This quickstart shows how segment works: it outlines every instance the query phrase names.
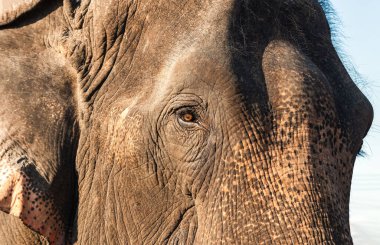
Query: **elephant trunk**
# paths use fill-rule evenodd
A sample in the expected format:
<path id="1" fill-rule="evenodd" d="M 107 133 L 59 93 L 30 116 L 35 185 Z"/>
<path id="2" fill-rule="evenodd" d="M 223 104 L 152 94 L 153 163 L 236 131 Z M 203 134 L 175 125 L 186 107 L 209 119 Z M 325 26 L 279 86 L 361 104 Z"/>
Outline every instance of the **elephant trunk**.
<path id="1" fill-rule="evenodd" d="M 264 158 L 258 162 L 245 158 L 253 155 L 242 149 L 242 159 L 224 162 L 226 170 L 218 182 L 219 187 L 209 193 L 210 202 L 203 206 L 202 210 L 197 211 L 203 219 L 199 220 L 199 224 L 197 241 L 201 244 L 225 241 L 228 244 L 240 243 L 245 244 L 256 244 L 263 241 L 269 243 L 304 244 L 352 244 L 349 227 L 348 206 L 348 199 L 342 200 L 345 195 L 338 187 L 339 185 L 327 177 L 334 169 L 326 169 L 326 173 L 320 165 L 320 160 L 315 157 L 310 157 L 305 151 L 299 152 L 294 159 L 278 159 L 270 161 Z M 320 181 L 332 184 L 328 186 Z"/>
<path id="2" fill-rule="evenodd" d="M 301 147 L 270 147 L 265 151 L 261 151 L 255 148 L 256 143 L 247 138 L 235 147 L 231 156 L 222 161 L 218 169 L 219 173 L 211 186 L 217 186 L 208 190 L 206 200 L 197 211 L 200 218 L 196 240 L 200 244 L 208 244 L 224 242 L 228 244 L 257 244 L 263 241 L 268 243 L 305 244 L 352 244 L 350 233 L 348 209 L 350 184 L 341 180 L 340 176 L 349 174 L 350 170 L 344 167 L 344 159 L 336 160 L 327 151 L 313 152 L 311 143 L 305 135 L 299 135 L 299 142 L 304 142 Z"/>
<path id="3" fill-rule="evenodd" d="M 224 241 L 228 243 L 254 244 L 263 242 L 268 243 L 305 244 L 352 244 L 349 226 L 349 198 L 354 156 L 347 133 L 340 125 L 329 83 L 318 68 L 310 60 L 291 45 L 280 41 L 276 41 L 268 45 L 263 58 L 263 70 L 270 103 L 267 112 L 244 109 L 241 114 L 228 116 L 240 122 L 226 131 L 228 146 L 224 147 L 221 161 L 215 164 L 213 178 L 204 200 L 213 200 L 198 204 L 200 217 L 206 217 L 199 220 L 197 238 L 200 244 Z"/>

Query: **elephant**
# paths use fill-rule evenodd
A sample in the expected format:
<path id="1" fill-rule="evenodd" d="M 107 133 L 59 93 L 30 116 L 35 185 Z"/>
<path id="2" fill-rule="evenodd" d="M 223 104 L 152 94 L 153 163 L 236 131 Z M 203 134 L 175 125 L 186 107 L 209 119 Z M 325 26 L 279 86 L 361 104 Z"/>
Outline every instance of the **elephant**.
<path id="1" fill-rule="evenodd" d="M 313 0 L 184 0 L 172 1 L 138 0 L 0 0 L 0 7 L 0 228 L 0 244 L 352 244 L 349 223 L 349 195 L 354 162 L 373 119 L 373 107 L 352 80 L 334 48 L 328 14 L 329 2 Z"/>

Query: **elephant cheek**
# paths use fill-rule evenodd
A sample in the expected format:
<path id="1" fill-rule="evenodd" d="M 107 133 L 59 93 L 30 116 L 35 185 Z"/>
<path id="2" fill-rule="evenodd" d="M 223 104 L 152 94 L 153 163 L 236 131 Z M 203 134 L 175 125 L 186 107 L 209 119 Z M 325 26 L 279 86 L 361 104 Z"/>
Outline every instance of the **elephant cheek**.
<path id="1" fill-rule="evenodd" d="M 65 235 L 63 222 L 55 207 L 53 202 L 42 184 L 37 184 L 31 176 L 37 173 L 34 166 L 16 167 L 0 162 L 0 210 L 18 217 L 26 226 L 42 235 L 48 240 L 50 244 L 64 244 Z"/>

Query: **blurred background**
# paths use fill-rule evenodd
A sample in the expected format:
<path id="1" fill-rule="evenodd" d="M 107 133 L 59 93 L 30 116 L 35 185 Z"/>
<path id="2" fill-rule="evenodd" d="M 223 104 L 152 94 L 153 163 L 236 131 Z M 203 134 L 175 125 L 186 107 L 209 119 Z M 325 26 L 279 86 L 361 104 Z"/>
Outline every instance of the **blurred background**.
<path id="1" fill-rule="evenodd" d="M 347 68 L 359 87 L 369 99 L 374 108 L 375 116 L 372 127 L 364 141 L 364 144 L 362 149 L 365 153 L 363 157 L 358 157 L 355 164 L 351 193 L 350 204 L 350 222 L 352 235 L 354 244 L 361 245 L 380 245 L 380 61 L 380 0 L 367 0 L 363 1 L 353 0 L 330 0 L 330 1 L 337 17 L 331 21 L 335 22 L 335 29 L 336 33 L 335 44 Z"/>

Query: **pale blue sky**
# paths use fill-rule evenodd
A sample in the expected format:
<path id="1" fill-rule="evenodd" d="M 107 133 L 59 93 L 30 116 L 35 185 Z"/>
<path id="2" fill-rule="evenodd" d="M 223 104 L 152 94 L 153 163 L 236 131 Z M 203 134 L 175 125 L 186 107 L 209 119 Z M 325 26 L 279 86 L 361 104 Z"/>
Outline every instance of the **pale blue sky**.
<path id="1" fill-rule="evenodd" d="M 341 52 L 361 76 L 365 83 L 359 82 L 358 85 L 371 102 L 374 108 L 375 116 L 372 127 L 365 140 L 363 149 L 366 153 L 366 157 L 360 157 L 356 160 L 352 187 L 350 209 L 351 230 L 355 244 L 376 245 L 380 244 L 380 61 L 380 0 L 330 0 L 340 20 L 338 24 L 339 38 L 339 48 Z"/>

